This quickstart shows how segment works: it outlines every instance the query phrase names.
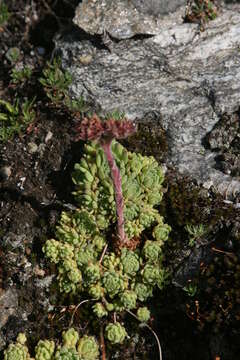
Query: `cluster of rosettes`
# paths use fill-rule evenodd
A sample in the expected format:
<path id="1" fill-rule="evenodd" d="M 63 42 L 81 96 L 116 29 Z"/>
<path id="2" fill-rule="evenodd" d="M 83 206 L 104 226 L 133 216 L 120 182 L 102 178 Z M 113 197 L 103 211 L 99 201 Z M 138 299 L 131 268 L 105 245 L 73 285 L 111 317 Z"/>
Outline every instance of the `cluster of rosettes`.
<path id="1" fill-rule="evenodd" d="M 97 343 L 94 337 L 85 335 L 81 338 L 79 338 L 78 332 L 72 328 L 62 333 L 63 340 L 62 345 L 55 346 L 54 341 L 46 340 L 40 340 L 35 348 L 35 357 L 33 358 L 30 356 L 29 351 L 26 345 L 25 346 L 27 340 L 25 334 L 19 334 L 16 343 L 11 343 L 4 352 L 4 360 L 97 360 L 99 357 L 99 348 Z"/>
<path id="2" fill-rule="evenodd" d="M 125 229 L 130 242 L 132 237 L 139 236 L 145 230 L 149 229 L 149 240 L 139 239 L 139 247 L 134 249 L 124 248 L 115 253 L 111 249 L 111 244 L 109 244 L 106 252 L 107 238 L 112 229 L 112 225 L 116 222 L 114 191 L 107 162 L 100 147 L 94 143 L 85 146 L 85 153 L 80 163 L 76 165 L 73 177 L 77 189 L 75 195 L 80 207 L 76 212 L 62 212 L 61 219 L 56 231 L 56 239 L 49 240 L 44 244 L 43 250 L 47 258 L 57 266 L 59 287 L 61 292 L 75 295 L 84 294 L 95 301 L 93 305 L 93 313 L 99 318 L 105 317 L 110 312 L 139 309 L 137 316 L 140 321 L 146 322 L 150 316 L 147 308 L 139 308 L 152 294 L 155 287 L 162 289 L 166 282 L 167 274 L 162 265 L 163 256 L 162 247 L 167 238 L 171 227 L 163 223 L 163 219 L 154 207 L 159 204 L 162 197 L 161 185 L 163 180 L 161 169 L 154 158 L 127 152 L 119 143 L 114 142 L 112 147 L 117 164 L 121 170 L 125 211 Z M 120 326 L 107 328 L 117 331 Z M 115 336 L 107 335 L 108 340 Z M 117 340 L 109 340 L 116 344 Z M 119 338 L 120 343 L 124 332 Z"/>
<path id="3" fill-rule="evenodd" d="M 154 224 L 159 223 L 163 232 L 163 226 L 162 219 L 158 212 L 154 207 L 160 203 L 163 195 L 162 189 L 163 175 L 161 168 L 153 157 L 149 157 L 134 153 L 129 152 L 117 141 L 113 140 L 111 148 L 117 165 L 120 170 L 122 181 L 122 191 L 124 199 L 124 208 L 125 230 L 129 239 L 135 236 L 139 236 L 143 230 L 150 227 Z M 116 209 L 114 195 L 114 190 L 109 167 L 103 151 L 98 142 L 92 142 L 85 145 L 83 157 L 75 166 L 75 170 L 73 174 L 73 181 L 76 189 L 74 193 L 76 199 L 80 207 L 88 211 L 96 217 L 98 227 L 102 230 L 106 230 L 110 224 L 116 223 Z M 154 234 L 158 236 L 157 229 Z"/>
<path id="4" fill-rule="evenodd" d="M 44 246 L 43 250 L 48 258 L 58 266 L 58 279 L 61 292 L 75 294 L 87 292 L 90 297 L 97 301 L 93 306 L 93 310 L 96 316 L 100 318 L 107 315 L 109 311 L 116 311 L 131 310 L 137 308 L 137 303 L 146 301 L 148 297 L 152 296 L 153 288 L 157 285 L 161 290 L 166 282 L 166 272 L 162 266 L 162 240 L 147 240 L 141 249 L 130 250 L 126 248 L 121 248 L 121 253 L 117 255 L 113 252 L 107 252 L 101 261 L 102 250 L 105 244 L 105 239 L 98 234 L 94 234 L 93 240 L 80 245 L 76 241 L 75 245 L 62 240 L 48 240 Z M 64 225 L 66 224 L 67 214 L 63 213 Z M 81 218 L 81 211 L 78 213 Z"/>

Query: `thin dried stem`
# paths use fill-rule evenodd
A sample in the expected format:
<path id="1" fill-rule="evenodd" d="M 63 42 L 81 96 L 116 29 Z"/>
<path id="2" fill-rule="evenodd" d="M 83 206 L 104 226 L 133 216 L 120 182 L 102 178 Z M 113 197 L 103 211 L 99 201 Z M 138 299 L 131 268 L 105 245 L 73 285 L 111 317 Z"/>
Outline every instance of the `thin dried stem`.
<path id="1" fill-rule="evenodd" d="M 101 255 L 101 257 L 99 261 L 99 265 L 101 265 L 102 262 L 108 247 L 108 244 L 106 244 Z"/>
<path id="2" fill-rule="evenodd" d="M 84 300 L 78 304 L 75 308 L 70 321 L 69 326 L 70 327 L 72 326 L 74 319 L 74 317 L 76 313 L 80 306 L 84 304 L 85 303 L 92 301 L 94 301 L 94 299 L 87 299 L 85 300 Z"/>
<path id="3" fill-rule="evenodd" d="M 146 323 L 142 323 L 141 322 L 140 327 L 146 327 L 151 331 L 155 338 L 157 342 L 159 353 L 159 360 L 163 360 L 162 355 L 162 351 L 160 341 L 155 331 Z M 139 321 L 138 317 L 133 313 L 129 310 L 126 311 L 136 319 Z"/>

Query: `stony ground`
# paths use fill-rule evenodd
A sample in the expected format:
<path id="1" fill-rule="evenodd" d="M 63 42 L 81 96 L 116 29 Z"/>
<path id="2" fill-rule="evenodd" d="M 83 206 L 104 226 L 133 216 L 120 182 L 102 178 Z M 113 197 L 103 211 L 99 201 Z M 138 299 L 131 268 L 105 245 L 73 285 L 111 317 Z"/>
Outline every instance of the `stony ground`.
<path id="1" fill-rule="evenodd" d="M 30 346 L 34 346 L 39 338 L 53 337 L 57 339 L 61 331 L 69 326 L 74 309 L 66 299 L 60 299 L 54 285 L 54 271 L 44 259 L 41 249 L 46 239 L 52 236 L 61 211 L 73 206 L 71 172 L 81 152 L 81 144 L 73 142 L 73 126 L 86 110 L 69 108 L 63 101 L 55 102 L 50 100 L 39 81 L 54 49 L 53 37 L 61 30 L 70 25 L 78 1 L 58 0 L 53 1 L 41 0 L 34 2 L 10 0 L 4 2 L 8 10 L 0 24 L 0 99 L 13 104 L 18 100 L 21 105 L 28 99 L 35 97 L 33 108 L 35 118 L 10 137 L 2 132 L 0 146 L 0 302 L 0 357 L 6 344 L 15 339 L 19 331 L 26 331 L 30 340 Z M 206 193 L 187 178 L 182 178 L 172 169 L 166 175 L 165 187 L 166 191 L 161 210 L 172 229 L 171 240 L 166 249 L 168 264 L 173 271 L 172 284 L 162 293 L 156 293 L 150 304 L 153 316 L 151 324 L 160 338 L 165 360 L 185 359 L 224 360 L 236 359 L 239 349 L 240 292 L 239 288 L 240 268 L 240 212 L 214 193 Z M 107 350 L 110 359 L 158 359 L 155 340 L 147 329 L 140 329 L 133 320 L 128 319 L 129 340 L 126 345 Z M 163 154 L 167 146 L 163 130 L 159 127 L 157 134 L 153 132 L 149 123 L 140 127 L 139 133 L 124 144 L 131 150 L 155 155 L 161 162 L 164 156 L 159 156 L 159 147 Z M 28 67 L 33 70 L 30 78 L 15 82 L 12 71 Z M 75 316 L 76 327 L 85 333 L 87 324 L 87 316 L 84 312 Z M 186 229 L 187 224 L 198 225 L 202 223 L 207 230 L 193 237 Z M 6 114 L 6 106 L 0 102 L 0 113 Z M 214 141 L 209 137 L 210 146 L 214 146 Z M 87 106 L 94 110 L 94 103 Z M 233 171 L 239 167 L 235 163 Z M 234 154 L 239 151 L 237 146 Z"/>

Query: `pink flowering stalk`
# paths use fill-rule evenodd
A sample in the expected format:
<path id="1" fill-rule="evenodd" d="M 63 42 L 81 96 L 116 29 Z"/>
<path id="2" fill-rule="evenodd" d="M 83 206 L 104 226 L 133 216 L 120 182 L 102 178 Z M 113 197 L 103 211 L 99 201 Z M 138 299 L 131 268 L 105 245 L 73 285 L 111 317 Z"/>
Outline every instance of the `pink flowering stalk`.
<path id="1" fill-rule="evenodd" d="M 132 122 L 126 119 L 118 120 L 110 119 L 103 121 L 95 114 L 90 118 L 85 118 L 76 126 L 76 130 L 77 134 L 75 140 L 98 140 L 103 149 L 104 153 L 106 157 L 110 168 L 112 180 L 113 181 L 115 197 L 117 218 L 117 225 L 118 237 L 122 244 L 126 244 L 128 240 L 124 228 L 124 217 L 123 213 L 124 207 L 124 201 L 122 191 L 122 183 L 120 171 L 116 164 L 111 148 L 112 141 L 115 137 L 115 139 L 122 139 L 127 137 L 132 134 L 136 131 L 136 125 Z"/>

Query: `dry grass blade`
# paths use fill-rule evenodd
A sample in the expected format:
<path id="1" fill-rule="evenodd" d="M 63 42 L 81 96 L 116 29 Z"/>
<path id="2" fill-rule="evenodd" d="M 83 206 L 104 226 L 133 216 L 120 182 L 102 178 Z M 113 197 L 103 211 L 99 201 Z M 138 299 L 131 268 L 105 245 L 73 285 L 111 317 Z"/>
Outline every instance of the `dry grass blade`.
<path id="1" fill-rule="evenodd" d="M 71 317 L 71 320 L 69 324 L 69 328 L 73 325 L 74 317 L 77 311 L 80 307 L 82 305 L 85 303 L 92 301 L 94 301 L 94 299 L 87 299 L 85 300 L 84 300 L 78 304 L 75 308 Z"/>

